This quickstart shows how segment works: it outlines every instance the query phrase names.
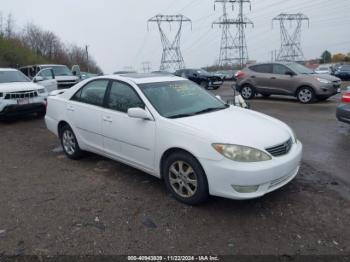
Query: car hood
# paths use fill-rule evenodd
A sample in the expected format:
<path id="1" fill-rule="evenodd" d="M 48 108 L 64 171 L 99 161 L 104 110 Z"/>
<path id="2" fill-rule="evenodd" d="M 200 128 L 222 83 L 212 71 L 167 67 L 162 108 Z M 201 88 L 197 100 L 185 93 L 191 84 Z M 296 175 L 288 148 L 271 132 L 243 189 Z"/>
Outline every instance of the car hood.
<path id="1" fill-rule="evenodd" d="M 249 110 L 236 107 L 231 107 L 227 109 L 210 113 L 189 117 L 174 119 L 178 124 L 193 130 L 195 134 L 199 134 L 203 137 L 210 137 L 212 143 L 221 143 L 243 145 L 263 149 L 275 146 L 283 143 L 290 139 L 292 135 L 289 127 L 282 122 L 266 115 Z"/>
<path id="2" fill-rule="evenodd" d="M 34 83 L 30 82 L 15 82 L 13 83 L 0 83 L 0 92 L 4 93 L 13 92 L 30 91 L 34 90 L 43 89 L 43 87 Z"/>
<path id="3" fill-rule="evenodd" d="M 55 79 L 58 81 L 78 81 L 79 78 L 75 76 L 55 76 Z"/>
<path id="4" fill-rule="evenodd" d="M 323 79 L 330 81 L 336 81 L 340 80 L 340 79 L 331 75 L 327 74 L 318 74 L 314 77 L 324 78 Z"/>

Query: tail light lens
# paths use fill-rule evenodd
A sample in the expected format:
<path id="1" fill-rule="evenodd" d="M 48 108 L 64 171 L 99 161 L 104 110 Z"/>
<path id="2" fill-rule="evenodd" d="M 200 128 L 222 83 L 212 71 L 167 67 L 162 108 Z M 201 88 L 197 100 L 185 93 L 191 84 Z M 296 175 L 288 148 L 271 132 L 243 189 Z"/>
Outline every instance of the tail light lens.
<path id="1" fill-rule="evenodd" d="M 350 93 L 347 93 L 343 94 L 341 101 L 343 103 L 350 103 Z"/>
<path id="2" fill-rule="evenodd" d="M 237 79 L 241 78 L 245 76 L 245 73 L 242 71 L 238 71 L 235 75 L 235 76 Z"/>

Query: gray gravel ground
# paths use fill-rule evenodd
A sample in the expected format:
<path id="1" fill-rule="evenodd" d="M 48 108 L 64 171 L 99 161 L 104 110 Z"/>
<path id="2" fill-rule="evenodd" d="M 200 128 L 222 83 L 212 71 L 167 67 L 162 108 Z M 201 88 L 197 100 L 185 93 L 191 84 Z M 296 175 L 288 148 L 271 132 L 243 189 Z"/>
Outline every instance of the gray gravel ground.
<path id="1" fill-rule="evenodd" d="M 10 255 L 33 254 L 43 255 L 122 254 L 297 254 L 350 254 L 350 192 L 349 188 L 350 164 L 349 158 L 350 126 L 339 124 L 334 117 L 336 99 L 315 105 L 301 105 L 290 99 L 273 98 L 269 99 L 258 98 L 252 101 L 252 109 L 264 112 L 281 119 L 292 126 L 305 146 L 305 155 L 300 175 L 287 186 L 260 199 L 245 201 L 234 201 L 212 197 L 209 202 L 199 207 L 191 207 L 178 203 L 168 195 L 162 182 L 130 167 L 92 154 L 79 161 L 68 160 L 58 146 L 58 140 L 46 130 L 43 120 L 31 117 L 21 118 L 9 123 L 0 122 L 0 254 Z M 228 98 L 231 92 L 227 84 L 218 93 Z"/>

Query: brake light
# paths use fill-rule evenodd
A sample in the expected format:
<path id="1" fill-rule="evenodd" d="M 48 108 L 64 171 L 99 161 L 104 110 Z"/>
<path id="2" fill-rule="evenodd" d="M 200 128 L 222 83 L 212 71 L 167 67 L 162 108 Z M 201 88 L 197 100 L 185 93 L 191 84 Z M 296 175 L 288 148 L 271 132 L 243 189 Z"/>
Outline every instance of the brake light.
<path id="1" fill-rule="evenodd" d="M 242 71 L 238 71 L 235 75 L 236 79 L 241 78 L 245 76 L 245 73 Z"/>
<path id="2" fill-rule="evenodd" d="M 343 94 L 341 101 L 343 103 L 350 103 L 350 93 L 347 93 Z"/>

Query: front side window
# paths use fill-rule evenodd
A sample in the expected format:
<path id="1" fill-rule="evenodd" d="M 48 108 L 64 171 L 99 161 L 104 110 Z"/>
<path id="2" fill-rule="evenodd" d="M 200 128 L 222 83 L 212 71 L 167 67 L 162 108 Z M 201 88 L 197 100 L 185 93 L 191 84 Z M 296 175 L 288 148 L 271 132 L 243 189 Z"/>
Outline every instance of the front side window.
<path id="1" fill-rule="evenodd" d="M 292 71 L 290 70 L 285 66 L 280 64 L 274 64 L 273 67 L 273 73 L 276 74 L 282 75 L 286 75 L 286 73 Z"/>
<path id="2" fill-rule="evenodd" d="M 22 82 L 28 82 L 30 81 L 22 72 L 13 70 L 14 71 L 0 71 L 0 83 L 5 83 Z"/>
<path id="3" fill-rule="evenodd" d="M 103 106 L 104 99 L 106 90 L 108 85 L 109 80 L 97 80 L 90 82 L 83 87 L 73 96 L 72 100 L 88 104 L 99 106 Z"/>
<path id="4" fill-rule="evenodd" d="M 113 110 L 121 112 L 127 113 L 128 109 L 133 108 L 145 108 L 145 106 L 143 102 L 139 97 L 132 87 L 127 84 L 120 82 L 114 81 L 111 86 L 109 95 L 107 99 L 107 107 Z"/>
<path id="5" fill-rule="evenodd" d="M 166 82 L 142 84 L 139 85 L 140 88 L 150 102 L 160 115 L 169 118 L 177 118 L 196 115 L 226 109 L 227 107 L 224 103 L 191 81 L 175 81 L 171 82 Z"/>

